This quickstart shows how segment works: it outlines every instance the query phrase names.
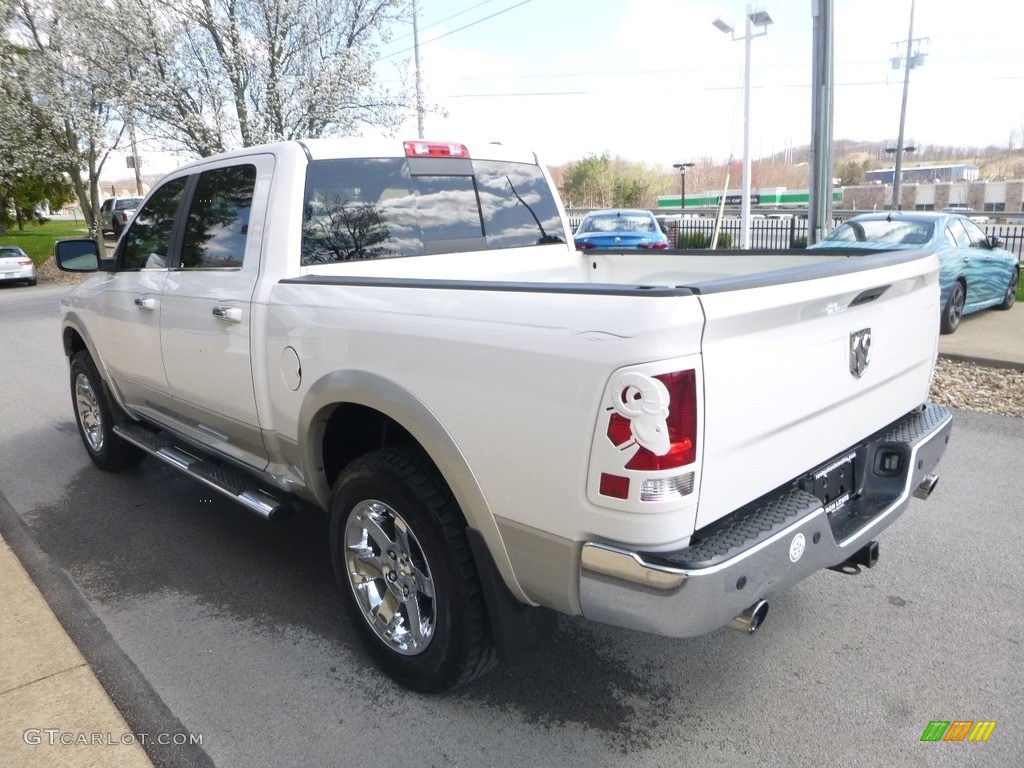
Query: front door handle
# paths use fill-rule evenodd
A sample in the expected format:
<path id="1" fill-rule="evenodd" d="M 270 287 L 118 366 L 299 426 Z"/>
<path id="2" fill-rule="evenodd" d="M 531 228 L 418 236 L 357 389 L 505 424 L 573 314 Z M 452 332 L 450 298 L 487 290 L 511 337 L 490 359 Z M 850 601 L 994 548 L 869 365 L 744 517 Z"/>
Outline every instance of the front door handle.
<path id="1" fill-rule="evenodd" d="M 133 300 L 137 308 L 151 311 L 156 309 L 157 303 L 156 299 L 147 297 L 138 296 Z"/>
<path id="2" fill-rule="evenodd" d="M 230 322 L 241 322 L 242 318 L 242 309 L 223 305 L 218 305 L 213 307 L 212 314 L 219 319 Z"/>

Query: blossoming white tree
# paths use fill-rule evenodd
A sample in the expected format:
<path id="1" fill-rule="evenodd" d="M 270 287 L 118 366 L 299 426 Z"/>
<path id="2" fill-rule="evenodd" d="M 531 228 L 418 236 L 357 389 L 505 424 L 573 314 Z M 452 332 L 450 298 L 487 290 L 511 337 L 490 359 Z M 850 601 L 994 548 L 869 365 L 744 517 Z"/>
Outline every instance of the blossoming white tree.
<path id="1" fill-rule="evenodd" d="M 0 19 L 6 32 L 2 45 L 9 54 L 9 75 L 28 105 L 36 128 L 38 151 L 47 154 L 69 175 L 87 220 L 92 221 L 99 204 L 99 174 L 110 151 L 125 139 L 126 127 L 133 124 L 160 140 L 162 146 L 195 156 L 277 140 L 357 133 L 363 124 L 395 129 L 408 108 L 406 92 L 391 93 L 377 85 L 373 69 L 378 46 L 387 40 L 391 24 L 406 12 L 405 0 L 121 0 L 0 0 Z"/>
<path id="2" fill-rule="evenodd" d="M 131 21 L 113 29 L 127 58 L 142 52 L 133 66 L 125 97 L 147 128 L 174 146 L 198 155 L 278 140 L 356 133 L 362 123 L 394 128 L 406 106 L 406 93 L 391 94 L 376 85 L 373 70 L 378 45 L 387 39 L 391 24 L 403 14 L 406 0 L 185 0 L 173 5 L 157 0 L 121 0 L 119 6 Z"/>

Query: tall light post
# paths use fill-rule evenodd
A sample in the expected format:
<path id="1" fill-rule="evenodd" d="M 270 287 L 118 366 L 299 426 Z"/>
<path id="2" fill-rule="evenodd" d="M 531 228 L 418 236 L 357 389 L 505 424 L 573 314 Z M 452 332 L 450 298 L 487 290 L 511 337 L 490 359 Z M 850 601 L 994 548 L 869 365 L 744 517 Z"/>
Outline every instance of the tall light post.
<path id="1" fill-rule="evenodd" d="M 750 249 L 751 160 L 749 146 L 750 140 L 750 103 L 751 81 L 751 43 L 754 38 L 766 35 L 768 26 L 774 21 L 765 9 L 753 7 L 749 2 L 746 7 L 745 30 L 744 35 L 737 35 L 733 24 L 722 17 L 717 17 L 712 23 L 717 29 L 732 36 L 733 41 L 743 40 L 745 44 L 744 83 L 744 119 L 741 218 L 741 249 Z M 760 31 L 754 32 L 755 26 Z"/>
<path id="2" fill-rule="evenodd" d="M 672 167 L 680 171 L 681 183 L 681 199 L 680 208 L 685 210 L 686 204 L 686 172 L 689 167 L 692 167 L 696 164 L 692 162 L 674 163 Z"/>
<path id="3" fill-rule="evenodd" d="M 902 182 L 902 162 L 898 168 L 894 167 L 894 174 L 893 179 L 894 187 L 893 210 L 898 210 L 900 206 L 897 201 L 899 193 L 899 188 Z M 897 155 L 898 158 L 900 154 L 900 147 L 886 147 L 884 152 L 888 155 Z M 913 153 L 916 151 L 916 145 L 902 146 L 902 154 Z"/>

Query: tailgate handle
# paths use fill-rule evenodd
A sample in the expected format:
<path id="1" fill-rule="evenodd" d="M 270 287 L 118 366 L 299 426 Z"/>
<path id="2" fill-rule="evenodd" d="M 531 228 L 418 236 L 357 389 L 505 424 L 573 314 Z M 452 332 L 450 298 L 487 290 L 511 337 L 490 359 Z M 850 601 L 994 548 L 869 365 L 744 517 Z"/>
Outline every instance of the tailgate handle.
<path id="1" fill-rule="evenodd" d="M 851 307 L 869 303 L 879 298 L 891 285 L 886 285 L 863 291 L 850 302 L 849 306 Z"/>

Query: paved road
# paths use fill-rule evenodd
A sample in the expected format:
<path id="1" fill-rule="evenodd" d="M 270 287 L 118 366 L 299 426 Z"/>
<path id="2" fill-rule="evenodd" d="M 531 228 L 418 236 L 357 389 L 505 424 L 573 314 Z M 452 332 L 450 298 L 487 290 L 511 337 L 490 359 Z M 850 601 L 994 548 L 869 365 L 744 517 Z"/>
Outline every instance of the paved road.
<path id="1" fill-rule="evenodd" d="M 379 676 L 355 642 L 332 584 L 323 520 L 307 515 L 273 527 L 154 461 L 117 476 L 89 466 L 74 426 L 56 322 L 58 288 L 0 290 L 0 490 L 28 525 L 39 546 L 70 575 L 90 606 L 171 711 L 195 734 L 217 765 L 452 766 L 1019 765 L 1024 751 L 1024 613 L 1021 606 L 1024 421 L 960 411 L 938 489 L 929 502 L 917 502 L 883 540 L 880 567 L 854 578 L 825 572 L 773 600 L 767 625 L 752 639 L 723 630 L 691 641 L 674 641 L 564 618 L 554 643 L 519 665 L 499 669 L 466 689 L 443 698 L 412 695 Z M 998 726 L 985 744 L 919 742 L 929 720 L 998 720 Z"/>

